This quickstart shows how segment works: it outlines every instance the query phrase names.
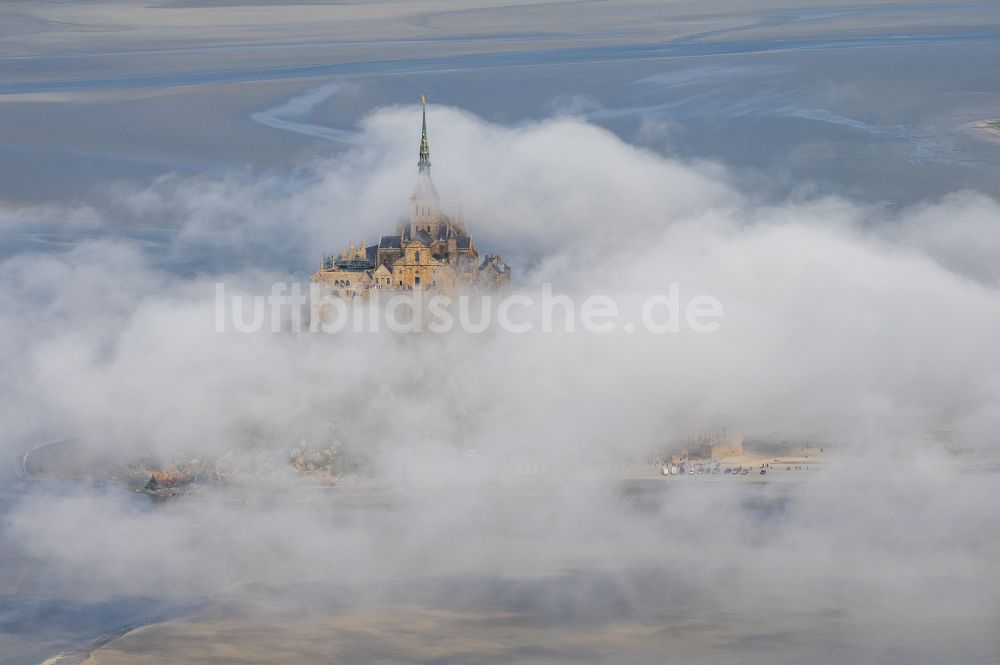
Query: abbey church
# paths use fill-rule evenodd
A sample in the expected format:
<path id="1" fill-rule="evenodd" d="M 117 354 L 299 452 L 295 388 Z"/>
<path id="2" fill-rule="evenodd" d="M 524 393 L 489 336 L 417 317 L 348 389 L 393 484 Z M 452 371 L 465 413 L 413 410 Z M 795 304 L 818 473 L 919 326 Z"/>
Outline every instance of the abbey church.
<path id="1" fill-rule="evenodd" d="M 486 255 L 481 260 L 472 238 L 467 232 L 462 215 L 451 217 L 442 213 L 439 198 L 430 175 L 431 166 L 426 117 L 426 99 L 422 96 L 423 120 L 416 187 L 411 199 L 408 219 L 400 220 L 393 235 L 383 235 L 375 246 L 352 242 L 338 253 L 325 255 L 320 270 L 313 274 L 312 282 L 320 287 L 322 293 L 346 298 L 357 297 L 368 298 L 374 288 L 401 291 L 425 290 L 453 294 L 461 289 L 482 290 L 492 289 L 509 283 L 511 271 L 499 255 Z"/>

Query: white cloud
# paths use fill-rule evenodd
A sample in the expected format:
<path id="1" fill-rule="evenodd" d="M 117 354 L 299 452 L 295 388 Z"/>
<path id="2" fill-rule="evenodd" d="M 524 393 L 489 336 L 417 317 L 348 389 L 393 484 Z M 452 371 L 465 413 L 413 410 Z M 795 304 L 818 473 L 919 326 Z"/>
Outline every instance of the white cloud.
<path id="1" fill-rule="evenodd" d="M 273 280 L 308 279 L 265 257 L 269 249 L 308 264 L 340 243 L 389 231 L 405 208 L 414 174 L 413 108 L 389 108 L 366 119 L 357 149 L 294 175 L 243 173 L 215 180 L 162 179 L 143 191 L 112 190 L 106 215 L 113 221 L 148 222 L 180 229 L 171 245 L 153 251 L 100 240 L 63 253 L 16 256 L 0 264 L 0 359 L 7 370 L 0 421 L 9 453 L 40 435 L 80 436 L 97 449 L 115 455 L 147 445 L 159 453 L 281 455 L 302 437 L 333 430 L 369 455 L 378 473 L 395 487 L 384 509 L 341 512 L 320 503 L 249 508 L 223 501 L 188 501 L 138 517 L 110 493 L 84 499 L 29 498 L 6 524 L 31 556 L 45 558 L 66 575 L 90 576 L 106 590 L 149 593 L 142 571 L 155 567 L 157 584 L 180 591 L 204 589 L 204 562 L 237 558 L 263 580 L 293 575 L 330 582 L 403 578 L 414 566 L 426 574 L 546 574 L 584 563 L 625 570 L 659 565 L 720 606 L 765 612 L 781 603 L 828 611 L 874 593 L 893 610 L 933 614 L 936 607 L 997 612 L 984 596 L 963 607 L 960 596 L 981 585 L 995 590 L 993 554 L 982 547 L 997 502 L 983 475 L 964 479 L 940 471 L 946 452 L 927 432 L 942 428 L 981 456 L 996 455 L 1000 306 L 991 248 L 997 202 L 967 193 L 901 213 L 892 230 L 872 225 L 876 212 L 836 198 L 760 207 L 720 165 L 681 163 L 623 143 L 609 133 L 571 118 L 501 128 L 454 109 L 434 108 L 431 129 L 435 179 L 447 205 L 462 205 L 481 252 L 502 246 L 525 290 L 545 280 L 574 295 L 608 291 L 625 307 L 671 283 L 719 298 L 727 312 L 717 335 L 458 335 L 413 339 L 389 335 L 221 334 L 212 331 L 215 281 L 262 295 Z M 763 496 L 793 505 L 775 527 L 748 522 L 738 487 L 687 488 L 656 499 L 653 512 L 642 513 L 572 463 L 576 456 L 635 454 L 668 438 L 678 419 L 691 416 L 787 432 L 820 432 L 834 440 L 845 458 L 897 465 L 908 475 L 848 475 L 851 466 L 804 485 L 773 486 Z M 539 455 L 549 463 L 547 490 L 537 496 L 496 489 L 504 465 L 515 455 Z M 797 582 L 779 589 L 752 581 L 726 597 L 715 582 L 721 577 L 745 580 L 773 579 L 791 570 Z M 193 246 L 202 260 L 194 270 L 175 275 L 157 255 L 179 256 Z M 946 579 L 939 566 L 960 555 L 964 573 Z M 150 546 L 150 533 L 170 547 Z M 596 601 L 585 591 L 574 602 Z"/>

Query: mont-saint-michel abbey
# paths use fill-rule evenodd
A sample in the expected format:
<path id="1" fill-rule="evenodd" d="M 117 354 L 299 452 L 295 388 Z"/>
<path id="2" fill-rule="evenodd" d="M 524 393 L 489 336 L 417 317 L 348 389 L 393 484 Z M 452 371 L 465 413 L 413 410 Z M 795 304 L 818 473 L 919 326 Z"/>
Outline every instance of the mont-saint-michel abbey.
<path id="1" fill-rule="evenodd" d="M 338 253 L 324 255 L 321 267 L 312 277 L 313 284 L 319 286 L 319 294 L 345 298 L 368 298 L 374 290 L 407 291 L 419 290 L 453 294 L 459 291 L 475 292 L 492 290 L 510 283 L 511 269 L 499 255 L 486 254 L 481 260 L 472 237 L 467 231 L 463 215 L 449 216 L 444 213 L 430 173 L 431 163 L 427 129 L 426 98 L 422 95 L 422 123 L 416 187 L 410 199 L 409 215 L 397 223 L 394 233 L 381 236 L 377 244 L 352 241 Z M 313 301 L 313 319 L 324 316 L 319 298 Z"/>

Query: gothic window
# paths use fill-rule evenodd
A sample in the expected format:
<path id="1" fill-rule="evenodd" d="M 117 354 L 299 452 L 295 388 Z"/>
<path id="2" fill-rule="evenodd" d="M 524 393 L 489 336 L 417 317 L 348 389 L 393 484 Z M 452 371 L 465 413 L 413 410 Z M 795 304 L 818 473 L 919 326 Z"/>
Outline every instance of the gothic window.
<path id="1" fill-rule="evenodd" d="M 415 253 L 415 260 L 416 262 L 420 262 L 420 253 L 421 252 L 417 251 Z"/>

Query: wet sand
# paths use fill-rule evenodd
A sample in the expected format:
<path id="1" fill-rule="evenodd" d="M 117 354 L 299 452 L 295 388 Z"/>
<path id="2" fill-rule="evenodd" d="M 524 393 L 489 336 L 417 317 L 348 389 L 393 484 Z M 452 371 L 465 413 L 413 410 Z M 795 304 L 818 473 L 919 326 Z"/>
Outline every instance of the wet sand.
<path id="1" fill-rule="evenodd" d="M 595 662 L 613 654 L 637 662 L 657 662 L 655 655 L 663 650 L 691 649 L 674 637 L 664 635 L 661 626 L 636 623 L 615 623 L 598 626 L 584 625 L 556 630 L 508 612 L 454 612 L 415 607 L 393 607 L 335 615 L 241 620 L 177 621 L 138 629 L 93 653 L 86 665 L 148 665 L 184 662 L 213 663 L 285 663 L 292 665 L 325 662 L 491 662 Z"/>
<path id="2" fill-rule="evenodd" d="M 983 138 L 993 141 L 1000 141 L 1000 119 L 988 119 L 974 122 L 970 124 L 970 128 L 978 135 Z"/>
<path id="3" fill-rule="evenodd" d="M 1 6 L 0 122 L 13 138 L 0 147 L 0 169 L 0 199 L 13 204 L 86 200 L 114 181 L 150 181 L 162 173 L 217 174 L 231 168 L 279 169 L 302 162 L 303 156 L 339 148 L 322 140 L 355 130 L 359 119 L 384 104 L 412 103 L 426 91 L 437 104 L 458 105 L 491 121 L 506 124 L 547 117 L 583 98 L 585 117 L 631 141 L 661 139 L 643 134 L 648 120 L 667 120 L 683 130 L 683 138 L 663 136 L 671 153 L 838 182 L 848 195 L 905 201 L 963 188 L 998 191 L 988 168 L 997 164 L 997 147 L 970 136 L 964 123 L 996 109 L 996 87 L 990 79 L 964 81 L 968 61 L 992 61 L 997 37 L 978 28 L 995 20 L 996 8 L 970 5 L 944 12 L 944 5 L 908 6 L 877 2 L 858 9 L 827 0 L 803 9 L 801 4 L 740 2 L 710 11 L 697 3 L 535 2 L 502 3 L 480 0 L 472 6 L 443 3 L 305 3 L 293 7 L 262 1 L 189 0 L 123 9 L 119 3 L 14 3 Z M 257 122 L 270 111 L 333 82 L 345 89 L 288 124 Z M 818 81 L 850 79 L 854 95 L 832 98 Z M 897 78 L 900 59 L 912 63 L 913 80 Z M 824 159 L 806 158 L 822 145 Z"/>
<path id="4" fill-rule="evenodd" d="M 264 664 L 311 665 L 322 662 L 359 663 L 623 663 L 659 665 L 666 662 L 756 665 L 811 662 L 836 663 L 875 662 L 912 665 L 938 663 L 950 653 L 962 658 L 983 658 L 983 618 L 963 617 L 945 630 L 936 630 L 937 617 L 909 617 L 907 622 L 875 617 L 860 607 L 851 612 L 771 609 L 763 613 L 733 613 L 721 605 L 709 610 L 680 605 L 673 611 L 617 619 L 510 610 L 506 608 L 458 611 L 417 605 L 385 605 L 348 611 L 263 615 L 247 614 L 184 619 L 139 628 L 93 652 L 84 665 Z M 917 638 L 921 631 L 937 632 L 937 639 L 930 644 Z"/>

